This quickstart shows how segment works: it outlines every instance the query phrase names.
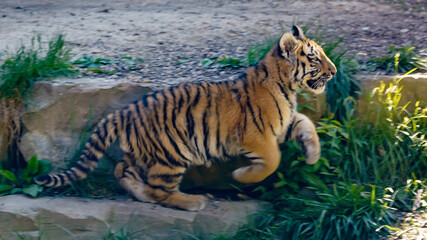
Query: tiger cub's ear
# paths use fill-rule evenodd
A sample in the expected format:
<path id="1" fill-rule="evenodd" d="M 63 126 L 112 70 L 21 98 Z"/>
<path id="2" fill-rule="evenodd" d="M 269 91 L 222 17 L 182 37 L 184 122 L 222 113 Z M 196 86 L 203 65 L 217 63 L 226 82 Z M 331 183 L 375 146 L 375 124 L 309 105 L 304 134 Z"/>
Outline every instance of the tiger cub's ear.
<path id="1" fill-rule="evenodd" d="M 301 28 L 295 25 L 294 25 L 291 30 L 292 35 L 297 39 L 300 40 L 306 39 L 305 38 L 304 34 Z"/>
<path id="2" fill-rule="evenodd" d="M 304 34 L 301 28 L 295 25 L 291 28 L 291 32 L 284 33 L 281 37 L 279 43 L 279 48 L 281 52 L 281 56 L 291 61 L 291 62 L 294 60 L 295 56 L 295 51 L 302 43 L 305 38 Z"/>
<path id="3" fill-rule="evenodd" d="M 295 57 L 295 51 L 299 45 L 300 44 L 298 40 L 296 39 L 292 33 L 287 32 L 282 35 L 279 42 L 279 47 L 280 51 L 279 52 L 280 56 L 289 60 L 292 62 L 293 58 L 294 55 Z"/>

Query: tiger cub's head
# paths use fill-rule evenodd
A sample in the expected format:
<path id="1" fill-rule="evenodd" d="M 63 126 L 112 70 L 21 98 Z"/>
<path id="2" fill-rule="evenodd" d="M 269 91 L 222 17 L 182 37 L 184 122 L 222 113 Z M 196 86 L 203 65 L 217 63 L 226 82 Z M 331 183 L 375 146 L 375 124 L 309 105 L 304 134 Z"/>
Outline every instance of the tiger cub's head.
<path id="1" fill-rule="evenodd" d="M 293 71 L 290 72 L 290 79 L 300 88 L 306 89 L 316 94 L 322 93 L 325 89 L 326 82 L 328 81 L 336 74 L 337 70 L 335 66 L 325 53 L 321 47 L 313 41 L 305 37 L 302 30 L 297 26 L 294 25 L 290 33 L 284 33 L 280 39 L 279 46 L 280 52 L 282 56 L 290 61 L 293 67 Z"/>

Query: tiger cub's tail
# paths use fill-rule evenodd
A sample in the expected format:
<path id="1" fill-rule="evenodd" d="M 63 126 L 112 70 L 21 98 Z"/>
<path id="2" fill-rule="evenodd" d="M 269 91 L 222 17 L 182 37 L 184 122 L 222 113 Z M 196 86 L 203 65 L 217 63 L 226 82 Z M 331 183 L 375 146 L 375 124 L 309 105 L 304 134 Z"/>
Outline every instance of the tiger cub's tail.
<path id="1" fill-rule="evenodd" d="M 89 141 L 86 143 L 82 154 L 76 164 L 70 169 L 62 173 L 51 175 L 45 175 L 36 177 L 34 180 L 37 184 L 48 187 L 58 187 L 66 185 L 78 180 L 86 178 L 88 173 L 94 170 L 94 168 L 98 165 L 98 161 L 111 144 L 118 137 L 118 128 L 116 122 L 116 116 L 118 112 L 114 114 L 109 114 L 106 118 L 102 119 L 90 137 Z"/>

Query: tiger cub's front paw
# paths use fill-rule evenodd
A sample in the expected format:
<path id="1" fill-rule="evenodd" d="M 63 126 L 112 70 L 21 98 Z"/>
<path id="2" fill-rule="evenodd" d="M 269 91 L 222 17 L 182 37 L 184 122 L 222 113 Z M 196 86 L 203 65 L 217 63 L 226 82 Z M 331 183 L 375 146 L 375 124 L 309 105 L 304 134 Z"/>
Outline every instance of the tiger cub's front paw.
<path id="1" fill-rule="evenodd" d="M 305 154 L 306 159 L 306 163 L 311 165 L 316 163 L 319 159 L 321 154 L 321 150 L 319 140 L 319 138 L 316 132 L 310 132 L 306 131 L 308 132 L 302 132 L 299 137 L 299 142 L 300 142 Z"/>

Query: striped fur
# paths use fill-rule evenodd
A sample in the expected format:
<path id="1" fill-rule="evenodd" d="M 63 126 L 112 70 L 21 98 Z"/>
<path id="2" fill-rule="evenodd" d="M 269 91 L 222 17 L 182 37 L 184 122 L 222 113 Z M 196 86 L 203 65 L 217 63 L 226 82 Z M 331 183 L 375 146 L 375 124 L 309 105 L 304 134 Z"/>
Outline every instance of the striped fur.
<path id="1" fill-rule="evenodd" d="M 216 160 L 227 160 L 231 156 L 242 155 L 251 160 L 252 164 L 235 170 L 232 176 L 238 181 L 245 183 L 260 182 L 277 169 L 280 159 L 279 143 L 290 140 L 298 140 L 305 150 L 307 164 L 314 164 L 320 157 L 320 147 L 314 125 L 307 117 L 296 112 L 296 89 L 302 88 L 318 94 L 324 91 L 325 83 L 336 73 L 336 68 L 316 43 L 305 38 L 300 28 L 293 26 L 291 33 L 285 33 L 264 59 L 255 66 L 247 69 L 243 75 L 234 81 L 191 83 L 185 83 L 146 95 L 139 100 L 109 115 L 100 121 L 90 138 L 77 164 L 69 170 L 61 174 L 40 176 L 34 180 L 39 184 L 50 187 L 58 187 L 86 177 L 96 166 L 106 149 L 117 139 L 126 154 L 123 160 L 116 165 L 115 175 L 124 188 L 139 200 L 157 202 L 165 206 L 196 211 L 204 208 L 206 203 L 205 196 L 184 194 L 179 191 L 179 184 L 186 170 L 193 165 L 209 165 Z"/>

